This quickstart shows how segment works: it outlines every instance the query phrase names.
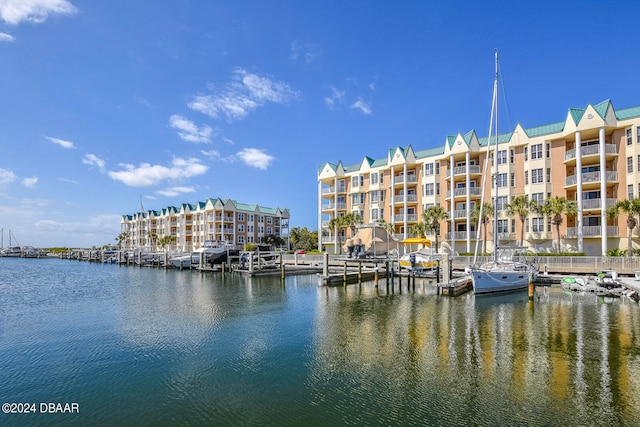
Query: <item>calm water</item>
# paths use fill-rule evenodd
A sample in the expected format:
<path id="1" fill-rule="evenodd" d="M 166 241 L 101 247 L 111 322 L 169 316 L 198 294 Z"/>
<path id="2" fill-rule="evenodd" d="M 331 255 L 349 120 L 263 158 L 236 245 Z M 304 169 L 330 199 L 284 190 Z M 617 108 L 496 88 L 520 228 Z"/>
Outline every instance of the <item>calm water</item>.
<path id="1" fill-rule="evenodd" d="M 387 288 L 385 283 L 327 287 L 320 286 L 316 276 L 287 277 L 283 287 L 279 279 L 145 269 L 60 260 L 0 259 L 0 402 L 44 403 L 78 403 L 79 414 L 1 414 L 0 425 L 519 425 L 640 425 L 640 307 L 627 299 L 600 300 L 594 295 L 568 294 L 556 289 L 539 290 L 533 308 L 525 294 L 505 297 L 437 297 L 432 286 L 418 284 L 415 290 Z"/>

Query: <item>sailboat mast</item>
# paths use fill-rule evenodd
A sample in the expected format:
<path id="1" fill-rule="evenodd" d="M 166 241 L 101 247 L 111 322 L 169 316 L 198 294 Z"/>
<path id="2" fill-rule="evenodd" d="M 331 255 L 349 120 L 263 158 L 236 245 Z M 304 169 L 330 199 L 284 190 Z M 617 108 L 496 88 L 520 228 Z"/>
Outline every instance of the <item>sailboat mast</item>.
<path id="1" fill-rule="evenodd" d="M 495 126 L 495 139 L 494 162 L 494 234 L 494 261 L 497 262 L 498 254 L 498 218 L 497 220 L 498 212 L 498 208 L 497 204 L 498 196 L 498 122 L 499 113 L 498 115 L 498 52 L 496 48 L 495 53 L 495 68 L 494 91 Z"/>

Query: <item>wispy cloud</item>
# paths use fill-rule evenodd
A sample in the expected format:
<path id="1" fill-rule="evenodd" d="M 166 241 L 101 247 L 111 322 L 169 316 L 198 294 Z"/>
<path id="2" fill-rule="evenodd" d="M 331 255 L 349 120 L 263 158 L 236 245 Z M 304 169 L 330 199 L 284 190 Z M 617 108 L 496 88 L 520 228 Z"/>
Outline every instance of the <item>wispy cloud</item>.
<path id="1" fill-rule="evenodd" d="M 97 168 L 101 171 L 99 172 L 104 172 L 105 170 L 105 161 L 93 154 L 88 154 L 82 159 L 82 163 L 91 166 L 99 167 Z"/>
<path id="2" fill-rule="evenodd" d="M 300 59 L 307 65 L 313 62 L 320 56 L 320 52 L 316 45 L 310 43 L 302 42 L 298 40 L 294 40 L 291 44 L 289 58 L 296 61 Z"/>
<path id="3" fill-rule="evenodd" d="M 205 156 L 215 158 L 220 159 L 221 157 L 220 153 L 216 150 L 201 150 L 200 153 Z"/>
<path id="4" fill-rule="evenodd" d="M 332 108 L 334 108 L 342 104 L 345 96 L 345 92 L 341 91 L 334 87 L 331 87 L 331 95 L 324 98 L 324 100 L 325 104 Z"/>
<path id="5" fill-rule="evenodd" d="M 63 232 L 71 234 L 76 234 L 96 236 L 102 236 L 112 242 L 114 236 L 119 233 L 119 223 L 120 215 L 97 215 L 88 218 L 87 220 L 79 222 L 61 222 L 50 220 L 40 220 L 35 222 L 35 229 L 44 232 Z"/>
<path id="6" fill-rule="evenodd" d="M 0 168 L 0 185 L 5 185 L 10 183 L 16 180 L 17 177 L 12 171 L 5 169 Z"/>
<path id="7" fill-rule="evenodd" d="M 196 190 L 192 187 L 172 187 L 165 189 L 156 191 L 156 195 L 157 194 L 168 197 L 172 197 L 185 193 L 192 193 Z"/>
<path id="8" fill-rule="evenodd" d="M 274 157 L 267 154 L 262 150 L 254 148 L 246 148 L 237 153 L 236 156 L 247 165 L 261 169 L 266 170 L 267 168 L 275 159 Z"/>
<path id="9" fill-rule="evenodd" d="M 0 18 L 6 23 L 10 25 L 17 25 L 23 22 L 40 23 L 45 21 L 52 15 L 71 15 L 76 13 L 77 9 L 73 4 L 66 0 L 0 0 Z"/>
<path id="10" fill-rule="evenodd" d="M 363 114 L 368 115 L 372 114 L 371 106 L 360 98 L 359 98 L 351 105 L 351 107 L 349 108 L 358 110 L 363 113 Z"/>
<path id="11" fill-rule="evenodd" d="M 154 185 L 166 180 L 172 180 L 192 177 L 204 174 L 209 168 L 202 164 L 200 160 L 195 158 L 174 158 L 170 166 L 154 165 L 143 163 L 136 167 L 130 164 L 120 164 L 123 170 L 117 171 L 109 171 L 108 174 L 111 178 L 133 187 L 144 187 Z"/>
<path id="12" fill-rule="evenodd" d="M 298 93 L 292 89 L 288 84 L 249 72 L 238 67 L 232 74 L 232 81 L 216 93 L 209 95 L 198 95 L 188 104 L 189 108 L 207 115 L 212 118 L 217 119 L 226 118 L 227 121 L 241 120 L 253 111 L 269 102 L 280 104 L 285 104 L 298 97 Z"/>
<path id="13" fill-rule="evenodd" d="M 15 41 L 15 38 L 9 34 L 1 32 L 0 33 L 0 42 L 11 42 Z"/>
<path id="14" fill-rule="evenodd" d="M 30 178 L 24 178 L 22 181 L 22 185 L 25 187 L 30 188 L 34 188 L 36 185 L 38 181 L 38 178 L 36 177 L 32 177 Z"/>
<path id="15" fill-rule="evenodd" d="M 58 138 L 46 136 L 44 137 L 53 143 L 57 144 L 63 147 L 63 148 L 70 149 L 76 148 L 73 142 L 64 140 Z"/>
<path id="16" fill-rule="evenodd" d="M 199 143 L 207 143 L 211 141 L 211 137 L 213 132 L 211 127 L 205 125 L 201 127 L 199 127 L 193 122 L 179 115 L 174 114 L 170 117 L 169 122 L 170 126 L 177 131 L 180 138 L 185 141 Z"/>
<path id="17" fill-rule="evenodd" d="M 78 182 L 74 180 L 69 179 L 60 177 L 60 178 L 57 179 L 60 181 L 65 182 L 73 184 L 78 184 Z"/>

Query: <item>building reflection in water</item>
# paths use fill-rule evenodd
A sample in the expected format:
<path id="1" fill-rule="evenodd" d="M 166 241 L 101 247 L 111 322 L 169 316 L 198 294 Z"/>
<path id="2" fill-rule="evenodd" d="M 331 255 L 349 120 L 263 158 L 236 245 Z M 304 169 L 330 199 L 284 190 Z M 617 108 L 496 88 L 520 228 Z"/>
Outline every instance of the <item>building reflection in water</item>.
<path id="1" fill-rule="evenodd" d="M 370 401 L 369 390 L 379 394 L 381 399 L 402 399 L 414 403 L 411 410 L 416 419 L 450 423 L 492 419 L 499 424 L 516 422 L 562 424 L 639 424 L 640 368 L 640 310 L 637 304 L 623 298 L 610 300 L 593 295 L 569 294 L 559 289 L 538 288 L 534 303 L 529 302 L 526 294 L 479 297 L 469 294 L 455 298 L 436 296 L 426 287 L 416 286 L 416 291 L 366 284 L 343 287 L 318 287 L 318 304 L 314 342 L 316 357 L 310 385 L 323 394 L 333 384 L 337 398 L 353 404 L 359 392 L 363 401 Z"/>

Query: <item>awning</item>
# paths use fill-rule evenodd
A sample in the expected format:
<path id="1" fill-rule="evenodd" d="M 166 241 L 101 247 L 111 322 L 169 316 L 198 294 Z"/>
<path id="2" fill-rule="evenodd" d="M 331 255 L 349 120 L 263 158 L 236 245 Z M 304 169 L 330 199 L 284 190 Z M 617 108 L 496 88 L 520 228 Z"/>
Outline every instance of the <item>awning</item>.
<path id="1" fill-rule="evenodd" d="M 412 237 L 414 238 L 408 238 L 402 241 L 402 243 L 407 244 L 420 244 L 431 247 L 431 242 L 429 239 L 417 237 Z"/>

